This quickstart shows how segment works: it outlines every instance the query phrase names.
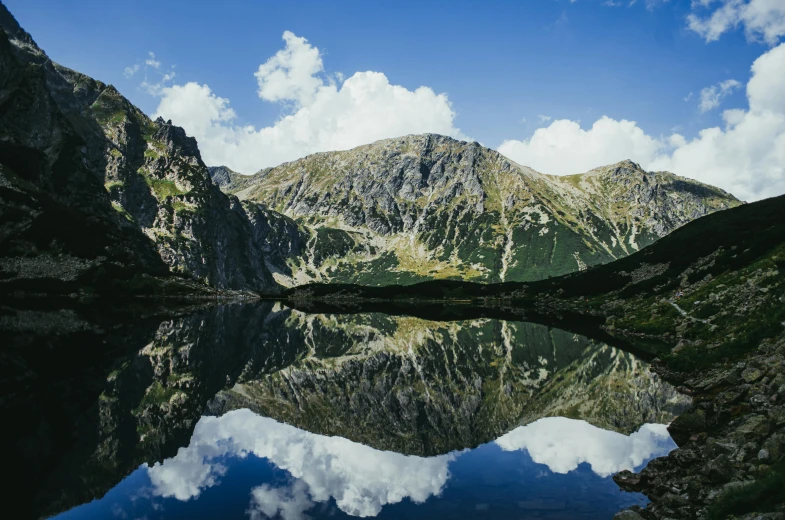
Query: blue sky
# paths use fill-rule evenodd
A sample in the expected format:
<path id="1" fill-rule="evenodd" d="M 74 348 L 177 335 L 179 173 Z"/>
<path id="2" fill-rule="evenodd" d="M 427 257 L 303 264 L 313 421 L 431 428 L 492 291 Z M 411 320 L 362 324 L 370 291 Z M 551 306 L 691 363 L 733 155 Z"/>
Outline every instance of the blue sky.
<path id="1" fill-rule="evenodd" d="M 257 68 L 286 46 L 281 35 L 287 30 L 319 50 L 322 69 L 316 72 L 324 84 L 337 83 L 361 71 L 381 71 L 390 83 L 412 91 L 424 85 L 437 94 L 445 93 L 453 111 L 447 131 L 442 123 L 402 123 L 368 134 L 374 138 L 410 128 L 439 131 L 473 139 L 496 149 L 507 139 L 529 144 L 536 129 L 549 127 L 557 120 L 573 121 L 586 131 L 603 115 L 614 121 L 630 120 L 659 146 L 657 154 L 673 153 L 670 135 L 677 133 L 690 143 L 702 129 L 724 126 L 723 109 L 749 107 L 744 85 L 750 80 L 752 63 L 779 43 L 780 34 L 760 30 L 757 36 L 741 14 L 714 38 L 689 26 L 690 13 L 707 19 L 727 2 L 769 3 L 773 0 L 708 0 L 686 1 L 640 0 L 609 7 L 607 0 L 540 0 L 497 2 L 438 1 L 420 2 L 304 2 L 226 1 L 222 2 L 146 1 L 127 2 L 35 0 L 5 0 L 7 7 L 53 60 L 113 85 L 148 114 L 163 113 L 197 136 L 208 159 L 228 159 L 213 152 L 197 124 L 160 104 L 167 94 L 159 89 L 153 96 L 141 85 L 146 72 L 149 84 L 159 82 L 163 74 L 174 71 L 177 75 L 166 85 L 193 83 L 209 87 L 211 99 L 222 98 L 231 106 L 233 129 L 252 124 L 257 129 L 274 126 L 281 117 L 295 113 L 308 103 L 292 94 L 273 101 L 258 94 Z M 738 81 L 712 110 L 700 110 L 701 91 L 731 79 Z M 568 173 L 540 155 L 519 151 L 520 155 L 548 173 Z M 327 147 L 354 144 L 356 137 L 303 146 L 302 155 Z M 646 150 L 632 159 L 656 164 L 654 152 Z M 294 159 L 300 149 L 294 147 L 279 158 Z M 137 63 L 142 67 L 128 78 L 123 71 Z M 142 65 L 154 53 L 158 69 Z M 247 170 L 259 160 L 236 161 Z M 785 16 L 785 8 L 774 7 L 775 14 Z M 565 169 L 585 166 L 578 160 Z M 597 154 L 597 161 L 615 155 Z"/>

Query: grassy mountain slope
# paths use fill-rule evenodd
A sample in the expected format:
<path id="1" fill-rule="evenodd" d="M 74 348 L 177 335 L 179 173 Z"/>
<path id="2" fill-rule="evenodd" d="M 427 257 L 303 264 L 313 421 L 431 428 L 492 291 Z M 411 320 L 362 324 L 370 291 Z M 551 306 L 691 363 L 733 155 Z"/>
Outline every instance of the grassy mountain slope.
<path id="1" fill-rule="evenodd" d="M 679 344 L 679 363 L 705 363 L 756 346 L 761 339 L 782 333 L 785 308 L 785 217 L 785 195 L 709 215 L 686 225 L 641 251 L 611 263 L 561 277 L 530 283 L 475 284 L 455 281 L 436 281 L 413 285 L 376 288 L 347 285 L 312 285 L 291 289 L 285 294 L 292 299 L 322 298 L 335 301 L 363 299 L 394 300 L 471 300 L 489 305 L 521 305 L 588 312 L 607 319 L 607 327 L 616 333 L 663 339 L 672 345 Z"/>
<path id="2" fill-rule="evenodd" d="M 246 200 L 257 200 L 301 223 L 310 230 L 305 256 L 291 259 L 292 284 L 314 281 L 381 285 L 439 279 L 455 279 L 487 282 L 536 280 L 579 270 L 626 256 L 693 219 L 740 203 L 726 192 L 665 172 L 646 172 L 629 160 L 578 175 L 563 177 L 545 175 L 516 164 L 491 149 L 439 135 L 425 134 L 384 140 L 347 151 L 320 153 L 245 177 L 223 168 L 213 168 L 213 174 L 224 190 Z"/>

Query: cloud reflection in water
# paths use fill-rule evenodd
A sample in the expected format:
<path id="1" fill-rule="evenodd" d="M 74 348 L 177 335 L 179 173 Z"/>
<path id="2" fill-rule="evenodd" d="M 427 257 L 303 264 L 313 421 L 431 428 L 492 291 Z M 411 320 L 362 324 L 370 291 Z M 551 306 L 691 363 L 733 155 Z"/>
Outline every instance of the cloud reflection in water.
<path id="1" fill-rule="evenodd" d="M 149 467 L 148 472 L 157 495 L 185 500 L 198 496 L 202 489 L 215 485 L 226 468 L 216 461 L 230 455 L 244 457 L 249 453 L 268 460 L 288 472 L 305 486 L 296 485 L 289 491 L 262 486 L 253 490 L 253 501 L 264 514 L 277 510 L 284 513 L 284 518 L 298 518 L 293 509 L 310 503 L 304 495 L 305 488 L 313 501 L 322 502 L 334 498 L 339 509 L 354 516 L 375 516 L 384 505 L 398 502 L 407 497 L 418 503 L 440 493 L 449 476 L 448 463 L 455 458 L 455 454 L 426 458 L 376 450 L 343 438 L 316 435 L 256 414 L 248 410 L 236 410 L 219 417 L 203 417 L 197 425 L 188 447 L 180 449 L 175 457 Z"/>
<path id="2" fill-rule="evenodd" d="M 675 447 L 665 425 L 657 424 L 646 424 L 629 436 L 595 427 L 584 421 L 558 417 L 539 419 L 528 425 L 516 428 L 494 442 L 505 451 L 527 450 L 533 461 L 547 466 L 553 473 L 566 473 L 576 469 L 580 463 L 588 463 L 594 473 L 602 477 L 607 477 L 625 469 L 632 470 L 651 458 L 664 455 Z"/>
<path id="3" fill-rule="evenodd" d="M 203 417 L 197 425 L 188 447 L 181 448 L 176 456 L 147 468 L 155 495 L 186 500 L 197 497 L 206 488 L 217 485 L 227 469 L 224 464 L 226 457 L 244 457 L 250 454 L 266 459 L 279 468 L 288 471 L 293 478 L 291 484 L 275 487 L 266 484 L 253 488 L 248 512 L 252 520 L 279 517 L 285 520 L 300 520 L 317 503 L 333 499 L 340 510 L 352 516 L 367 517 L 378 515 L 385 505 L 397 503 L 407 498 L 418 504 L 442 492 L 450 476 L 448 465 L 463 452 L 426 458 L 379 450 L 338 437 L 321 436 L 255 414 L 248 410 L 236 410 L 219 417 Z M 664 455 L 674 447 L 664 425 L 647 424 L 629 436 L 597 428 L 583 421 L 561 418 L 545 418 L 513 430 L 496 440 L 495 444 L 504 451 L 526 450 L 536 463 L 545 464 L 553 473 L 568 473 L 585 461 L 598 476 L 606 477 L 618 471 L 637 467 L 653 456 Z"/>

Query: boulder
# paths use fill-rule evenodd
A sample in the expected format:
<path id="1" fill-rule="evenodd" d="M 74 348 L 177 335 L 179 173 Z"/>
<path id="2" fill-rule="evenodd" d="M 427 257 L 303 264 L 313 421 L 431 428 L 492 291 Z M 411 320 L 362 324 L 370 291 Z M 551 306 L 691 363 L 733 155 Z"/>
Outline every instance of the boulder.
<path id="1" fill-rule="evenodd" d="M 729 458 L 723 454 L 715 458 L 704 467 L 703 472 L 712 482 L 719 483 L 728 482 L 732 476 L 733 473 L 731 464 Z"/>

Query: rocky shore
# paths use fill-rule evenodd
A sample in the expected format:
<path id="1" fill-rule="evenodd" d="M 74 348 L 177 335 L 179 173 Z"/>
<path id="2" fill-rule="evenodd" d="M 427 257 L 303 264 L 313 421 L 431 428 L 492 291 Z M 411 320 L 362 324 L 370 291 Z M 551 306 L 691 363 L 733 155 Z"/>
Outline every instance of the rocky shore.
<path id="1" fill-rule="evenodd" d="M 785 384 L 785 335 L 776 340 L 767 340 L 741 361 L 703 371 L 699 375 L 685 376 L 660 366 L 659 371 L 665 379 L 681 385 L 680 389 L 693 397 L 693 406 L 670 424 L 669 431 L 679 447 L 667 456 L 651 461 L 639 474 L 624 470 L 613 478 L 623 490 L 643 492 L 652 502 L 644 509 L 635 508 L 618 513 L 614 518 L 620 520 L 687 519 L 785 519 Z"/>

